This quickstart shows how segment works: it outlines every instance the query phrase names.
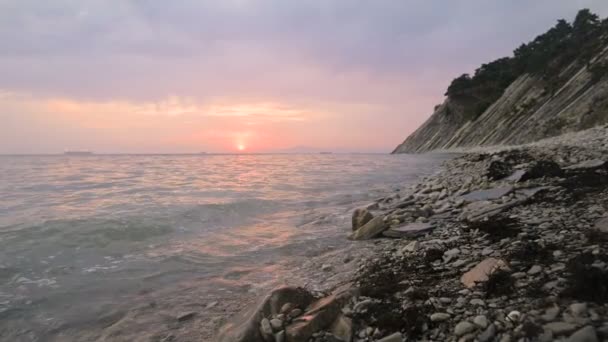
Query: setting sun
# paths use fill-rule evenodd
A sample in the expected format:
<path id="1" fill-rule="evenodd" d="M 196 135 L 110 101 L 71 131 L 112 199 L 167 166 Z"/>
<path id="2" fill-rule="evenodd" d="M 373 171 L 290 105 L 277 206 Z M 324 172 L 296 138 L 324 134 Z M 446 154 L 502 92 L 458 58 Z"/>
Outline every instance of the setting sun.
<path id="1" fill-rule="evenodd" d="M 244 144 L 239 144 L 238 143 L 237 148 L 239 151 L 244 151 L 246 147 Z"/>

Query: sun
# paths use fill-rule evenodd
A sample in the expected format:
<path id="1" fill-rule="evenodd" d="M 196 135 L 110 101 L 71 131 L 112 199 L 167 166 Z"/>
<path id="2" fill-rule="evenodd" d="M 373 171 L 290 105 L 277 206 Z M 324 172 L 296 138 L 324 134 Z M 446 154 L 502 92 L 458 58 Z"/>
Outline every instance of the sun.
<path id="1" fill-rule="evenodd" d="M 247 148 L 246 147 L 245 145 L 241 143 L 242 144 L 238 144 L 237 147 L 237 148 L 239 151 L 243 151 Z"/>

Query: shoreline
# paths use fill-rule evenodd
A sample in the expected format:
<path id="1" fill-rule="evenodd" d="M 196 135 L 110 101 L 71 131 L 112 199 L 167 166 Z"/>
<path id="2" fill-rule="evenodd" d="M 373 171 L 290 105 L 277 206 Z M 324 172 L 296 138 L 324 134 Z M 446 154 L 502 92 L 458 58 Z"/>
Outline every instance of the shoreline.
<path id="1" fill-rule="evenodd" d="M 559 339 L 574 341 L 595 341 L 608 338 L 608 223 L 606 219 L 608 202 L 608 128 L 604 126 L 520 146 L 491 147 L 449 152 L 464 154 L 444 163 L 440 172 L 378 201 L 357 213 L 370 212 L 377 226 L 371 228 L 374 239 L 364 242 L 353 242 L 350 248 L 369 248 L 368 252 L 362 253 L 357 266 L 335 272 L 337 257 L 320 272 L 336 275 L 334 282 L 320 281 L 326 293 L 312 295 L 332 304 L 315 309 L 315 301 L 302 308 L 305 316 L 287 317 L 276 307 L 257 319 L 257 337 L 262 341 L 376 341 L 388 342 L 408 340 L 482 341 L 523 339 L 547 341 Z M 224 328 L 218 341 L 239 341 L 234 317 Z M 328 295 L 327 290 L 352 283 L 346 300 L 342 294 Z M 330 315 L 319 321 L 313 318 L 330 311 Z M 360 230 L 369 228 L 369 215 Z M 269 331 L 265 320 L 274 323 Z"/>

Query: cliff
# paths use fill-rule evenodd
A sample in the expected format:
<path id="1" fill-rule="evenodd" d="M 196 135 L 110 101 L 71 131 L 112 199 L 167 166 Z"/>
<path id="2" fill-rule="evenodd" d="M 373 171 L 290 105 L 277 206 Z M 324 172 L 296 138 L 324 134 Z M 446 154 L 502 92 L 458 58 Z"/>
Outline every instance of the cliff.
<path id="1" fill-rule="evenodd" d="M 593 37 L 594 51 L 585 58 L 573 44 L 570 49 L 576 51 L 579 55 L 560 56 L 567 49 L 556 49 L 546 63 L 551 67 L 544 66 L 538 71 L 526 69 L 515 71 L 512 67 L 523 60 L 527 62 L 531 57 L 520 57 L 508 58 L 493 62 L 478 69 L 473 79 L 465 74 L 451 84 L 445 102 L 436 107 L 434 112 L 428 120 L 392 152 L 395 153 L 418 153 L 436 150 L 446 150 L 455 148 L 528 143 L 544 138 L 584 129 L 608 122 L 608 45 L 605 39 Z M 488 69 L 498 67 L 492 63 L 499 64 L 502 80 L 507 80 L 507 86 L 503 89 L 498 86 L 496 81 L 488 82 Z M 513 77 L 503 77 L 506 67 Z M 571 33 L 566 38 L 574 40 Z M 492 69 L 492 77 L 498 73 Z M 464 86 L 457 83 L 466 81 Z M 485 100 L 489 105 L 483 106 Z"/>

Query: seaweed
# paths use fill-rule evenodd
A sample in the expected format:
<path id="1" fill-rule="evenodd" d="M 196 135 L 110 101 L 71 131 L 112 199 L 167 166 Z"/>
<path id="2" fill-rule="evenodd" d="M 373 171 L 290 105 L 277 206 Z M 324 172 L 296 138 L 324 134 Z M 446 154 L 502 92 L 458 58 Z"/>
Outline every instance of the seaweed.
<path id="1" fill-rule="evenodd" d="M 520 230 L 517 220 L 506 216 L 498 215 L 488 220 L 470 221 L 465 222 L 469 230 L 478 230 L 486 234 L 488 239 L 492 242 L 496 242 L 506 238 L 516 237 Z"/>
<path id="2" fill-rule="evenodd" d="M 567 269 L 569 275 L 567 279 L 567 285 L 561 296 L 586 301 L 592 301 L 598 303 L 606 303 L 608 300 L 608 271 L 591 266 L 596 257 L 589 253 L 583 253 L 573 258 L 568 262 Z"/>
<path id="3" fill-rule="evenodd" d="M 514 291 L 515 287 L 515 280 L 507 270 L 500 269 L 493 273 L 488 276 L 488 280 L 483 284 L 483 290 L 488 298 L 503 296 L 507 296 L 511 295 Z"/>

